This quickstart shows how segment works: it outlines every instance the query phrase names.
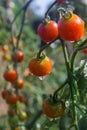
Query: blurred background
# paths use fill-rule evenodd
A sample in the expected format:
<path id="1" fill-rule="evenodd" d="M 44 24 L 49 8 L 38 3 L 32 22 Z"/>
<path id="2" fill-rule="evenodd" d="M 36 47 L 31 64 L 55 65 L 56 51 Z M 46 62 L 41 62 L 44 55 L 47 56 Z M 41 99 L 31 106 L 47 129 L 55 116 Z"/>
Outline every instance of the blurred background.
<path id="1" fill-rule="evenodd" d="M 60 43 L 60 41 L 57 41 L 45 50 L 44 52 L 51 58 L 53 66 L 52 72 L 47 76 L 45 77 L 40 77 L 32 76 L 27 69 L 28 64 L 30 59 L 33 55 L 36 55 L 42 45 L 42 43 L 39 38 L 37 34 L 37 28 L 38 26 L 42 21 L 47 10 L 50 6 L 55 0 L 32 0 L 32 1 L 26 12 L 26 16 L 24 24 L 23 32 L 22 32 L 20 40 L 19 49 L 22 49 L 24 53 L 24 61 L 20 64 L 18 66 L 18 73 L 24 80 L 24 86 L 22 90 L 20 90 L 20 94 L 21 93 L 27 98 L 28 102 L 27 111 L 29 115 L 29 117 L 27 123 L 28 124 L 32 121 L 35 116 L 37 116 L 37 120 L 34 123 L 31 130 L 66 130 L 68 124 L 69 125 L 72 121 L 72 120 L 69 115 L 66 118 L 66 114 L 61 118 L 61 122 L 60 123 L 59 120 L 51 120 L 42 114 L 42 116 L 40 113 L 42 102 L 45 96 L 51 94 L 65 81 L 66 77 L 66 69 L 64 60 L 62 50 Z M 3 76 L 3 74 L 8 64 L 13 65 L 12 61 L 11 60 L 12 44 L 10 43 L 11 35 L 11 23 L 15 16 L 19 10 L 21 8 L 25 5 L 28 0 L 0 0 L 0 92 L 4 89 L 2 88 L 9 87 L 11 85 L 4 81 Z M 60 5 L 56 4 L 50 11 L 49 13 L 50 17 L 56 21 L 58 21 L 59 16 L 58 16 L 57 12 L 57 8 L 60 6 L 65 7 L 72 8 L 74 12 L 80 16 L 85 22 L 85 32 L 86 34 L 87 18 L 87 0 L 74 0 L 76 1 L 70 0 L 66 0 Z M 0 97 L 0 130 L 9 130 L 8 117 L 7 110 L 8 112 L 8 106 L 1 96 Z M 19 32 L 22 19 L 22 11 L 21 13 L 16 20 L 13 25 L 13 33 L 14 39 L 18 34 Z M 80 51 L 77 57 L 76 63 L 77 67 L 81 63 L 79 62 L 87 56 L 81 52 Z M 81 102 L 84 102 L 86 105 L 87 94 L 85 95 L 86 88 L 85 88 L 83 93 Z M 67 102 L 68 98 L 68 91 L 66 88 L 66 92 L 63 96 L 63 97 Z M 3 44 L 8 46 L 8 50 L 6 52 L 2 51 Z M 25 107 L 23 104 L 19 104 L 19 109 L 25 109 Z M 61 123 L 65 123 L 62 127 Z M 87 80 L 85 83 L 87 87 Z M 22 127 L 20 130 L 24 130 Z M 82 85 L 83 83 L 85 81 L 82 81 Z M 87 122 L 86 120 L 85 124 L 85 126 Z M 83 129 L 86 130 L 87 127 Z M 5 125 L 4 123 L 5 120 Z"/>

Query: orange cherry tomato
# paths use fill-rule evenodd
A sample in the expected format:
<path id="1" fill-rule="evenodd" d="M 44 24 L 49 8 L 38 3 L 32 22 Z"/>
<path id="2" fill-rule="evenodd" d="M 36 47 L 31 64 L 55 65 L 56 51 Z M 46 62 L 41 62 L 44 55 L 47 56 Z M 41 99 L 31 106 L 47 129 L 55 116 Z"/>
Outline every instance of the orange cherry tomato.
<path id="1" fill-rule="evenodd" d="M 13 69 L 8 69 L 4 72 L 3 76 L 6 81 L 13 82 L 16 80 L 17 76 L 17 74 L 15 70 Z"/>
<path id="2" fill-rule="evenodd" d="M 73 41 L 79 40 L 83 35 L 84 37 L 84 21 L 77 15 L 73 13 L 69 10 L 69 11 L 66 12 L 72 15 L 68 18 L 67 18 L 65 13 L 65 17 L 60 18 L 58 21 L 58 26 L 60 38 L 64 40 Z"/>
<path id="3" fill-rule="evenodd" d="M 48 99 L 50 98 L 46 99 L 43 101 L 42 108 L 44 114 L 51 118 L 58 118 L 59 117 L 64 113 L 65 109 L 65 103 L 63 101 L 59 101 L 55 103 L 52 102 Z"/>
<path id="4" fill-rule="evenodd" d="M 22 89 L 24 84 L 24 82 L 21 78 L 17 80 L 17 84 L 19 89 Z"/>
<path id="5" fill-rule="evenodd" d="M 52 63 L 50 59 L 46 56 L 44 58 L 40 59 L 36 57 L 32 57 L 30 60 L 29 65 L 29 69 L 31 73 L 37 76 L 44 76 L 50 73 L 52 69 Z"/>
<path id="6" fill-rule="evenodd" d="M 4 44 L 2 47 L 2 51 L 5 52 L 9 51 L 8 50 L 8 45 Z"/>

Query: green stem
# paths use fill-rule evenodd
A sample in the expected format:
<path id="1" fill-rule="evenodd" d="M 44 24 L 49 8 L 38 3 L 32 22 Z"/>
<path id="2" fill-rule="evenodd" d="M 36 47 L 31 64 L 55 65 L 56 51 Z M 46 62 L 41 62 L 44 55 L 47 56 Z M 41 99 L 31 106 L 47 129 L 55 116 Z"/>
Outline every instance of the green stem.
<path id="1" fill-rule="evenodd" d="M 53 96 L 53 100 L 56 101 L 58 93 L 63 87 L 66 87 L 64 86 L 68 83 L 68 79 L 66 79 L 64 83 L 54 92 Z"/>
<path id="2" fill-rule="evenodd" d="M 78 47 L 78 48 L 75 49 L 71 58 L 71 69 L 73 73 L 74 69 L 74 64 L 75 58 L 78 53 L 78 51 L 79 51 L 87 47 L 87 46 L 82 46 L 87 43 L 87 39 L 83 41 Z"/>
<path id="3" fill-rule="evenodd" d="M 46 18 L 48 14 L 51 9 L 56 3 L 56 2 L 55 0 L 53 4 L 52 2 L 52 4 L 48 9 L 45 14 L 45 18 Z"/>
<path id="4" fill-rule="evenodd" d="M 42 46 L 37 55 L 39 58 L 43 50 L 50 46 L 51 44 L 55 42 L 58 38 L 57 38 L 52 41 L 48 43 L 47 43 L 43 46 Z"/>
<path id="5" fill-rule="evenodd" d="M 74 88 L 74 84 L 75 85 L 74 82 L 73 74 L 71 70 L 71 64 L 70 59 L 69 59 L 67 50 L 63 40 L 61 40 L 63 51 L 66 65 L 67 73 L 68 78 L 68 82 L 70 89 L 71 97 L 72 103 L 73 115 L 73 119 L 75 126 L 75 130 L 79 130 L 78 127 L 77 115 L 76 104 L 75 106 L 77 98 L 76 92 Z M 75 86 L 75 87 L 76 87 L 77 86 Z"/>

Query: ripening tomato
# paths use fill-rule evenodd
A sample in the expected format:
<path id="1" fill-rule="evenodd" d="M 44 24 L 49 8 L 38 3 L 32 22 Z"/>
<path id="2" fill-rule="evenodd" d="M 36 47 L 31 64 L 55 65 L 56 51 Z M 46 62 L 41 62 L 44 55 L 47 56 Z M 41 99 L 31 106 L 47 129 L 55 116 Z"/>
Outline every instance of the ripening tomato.
<path id="1" fill-rule="evenodd" d="M 59 101 L 55 103 L 52 102 L 48 99 L 50 98 L 46 99 L 43 101 L 42 108 L 44 114 L 51 118 L 58 118 L 59 117 L 64 113 L 65 109 L 65 103 L 63 101 Z"/>
<path id="2" fill-rule="evenodd" d="M 16 35 L 13 39 L 14 40 L 10 39 L 9 38 L 9 43 L 12 44 L 17 44 L 18 39 Z"/>
<path id="3" fill-rule="evenodd" d="M 23 94 L 18 94 L 18 99 L 20 102 L 24 102 L 25 100 L 25 98 Z"/>
<path id="4" fill-rule="evenodd" d="M 2 51 L 5 52 L 9 51 L 8 50 L 8 45 L 4 44 L 2 47 Z"/>
<path id="5" fill-rule="evenodd" d="M 16 61 L 17 59 L 17 62 L 21 62 L 23 60 L 24 56 L 23 52 L 20 50 L 15 51 L 17 52 L 13 52 L 11 56 L 13 61 Z"/>
<path id="6" fill-rule="evenodd" d="M 21 78 L 17 80 L 18 89 L 22 89 L 24 84 L 24 82 Z"/>
<path id="7" fill-rule="evenodd" d="M 5 99 L 6 99 L 7 94 L 7 90 L 3 90 L 1 93 L 2 98 Z"/>
<path id="8" fill-rule="evenodd" d="M 36 57 L 32 57 L 30 60 L 29 65 L 29 69 L 31 73 L 37 76 L 44 76 L 50 73 L 52 69 L 52 63 L 50 59 L 46 56 L 44 58 L 40 59 Z"/>
<path id="9" fill-rule="evenodd" d="M 67 18 L 66 13 L 63 18 L 62 16 L 58 21 L 58 27 L 60 38 L 64 40 L 73 41 L 79 40 L 83 35 L 84 37 L 84 21 L 77 15 L 72 12 L 73 11 L 68 10 L 67 13 L 70 14 L 70 17 Z"/>
<path id="10" fill-rule="evenodd" d="M 87 54 L 87 48 L 85 48 L 81 51 L 86 54 Z"/>
<path id="11" fill-rule="evenodd" d="M 8 69 L 4 72 L 3 76 L 6 81 L 13 82 L 16 80 L 17 76 L 17 74 L 15 70 L 13 69 Z"/>
<path id="12" fill-rule="evenodd" d="M 21 111 L 18 116 L 19 116 L 20 121 L 23 121 L 27 119 L 27 113 L 25 111 Z"/>
<path id="13" fill-rule="evenodd" d="M 39 25 L 37 30 L 38 34 L 43 41 L 45 42 L 49 42 L 55 39 L 58 35 L 58 25 L 55 21 L 49 20 L 48 22 L 44 23 L 42 23 Z"/>
<path id="14" fill-rule="evenodd" d="M 12 105 L 17 103 L 18 98 L 16 94 L 14 93 L 8 93 L 8 95 L 6 97 L 6 103 Z"/>

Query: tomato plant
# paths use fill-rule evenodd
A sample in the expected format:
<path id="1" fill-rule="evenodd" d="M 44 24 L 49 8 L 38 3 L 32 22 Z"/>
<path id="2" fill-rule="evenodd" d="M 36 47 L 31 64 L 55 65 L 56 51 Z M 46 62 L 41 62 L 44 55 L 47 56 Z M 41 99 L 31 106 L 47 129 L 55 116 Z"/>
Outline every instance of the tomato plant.
<path id="1" fill-rule="evenodd" d="M 64 113 L 65 109 L 65 103 L 62 101 L 57 101 L 56 103 L 52 101 L 48 98 L 49 99 L 46 99 L 44 100 L 42 105 L 43 113 L 49 117 L 52 118 L 58 118 L 59 117 Z"/>
<path id="2" fill-rule="evenodd" d="M 31 58 L 29 62 L 29 66 L 28 64 L 30 72 L 35 75 L 38 76 L 44 76 L 50 73 L 52 69 L 52 63 L 50 59 L 46 56 L 42 56 L 42 58 L 34 57 Z"/>
<path id="3" fill-rule="evenodd" d="M 45 42 L 49 42 L 55 39 L 58 35 L 58 26 L 56 22 L 51 20 L 47 20 L 47 22 L 45 19 L 45 23 L 41 23 L 38 27 L 38 31 L 37 29 L 38 34 L 43 41 Z"/>
<path id="4" fill-rule="evenodd" d="M 58 20 L 58 26 L 59 34 L 61 38 L 61 39 L 70 41 L 74 41 L 79 40 L 83 35 L 84 37 L 84 22 L 79 16 L 75 14 L 70 10 L 67 11 L 67 12 L 69 16 L 67 18 L 66 14 L 61 18 Z"/>
<path id="5" fill-rule="evenodd" d="M 81 51 L 86 54 L 87 54 L 87 48 L 85 48 Z"/>
<path id="6" fill-rule="evenodd" d="M 2 51 L 5 52 L 9 51 L 8 50 L 8 45 L 4 44 L 2 47 Z"/>
<path id="7" fill-rule="evenodd" d="M 16 71 L 13 69 L 8 69 L 4 72 L 3 76 L 6 81 L 12 82 L 16 80 L 17 76 Z"/>

